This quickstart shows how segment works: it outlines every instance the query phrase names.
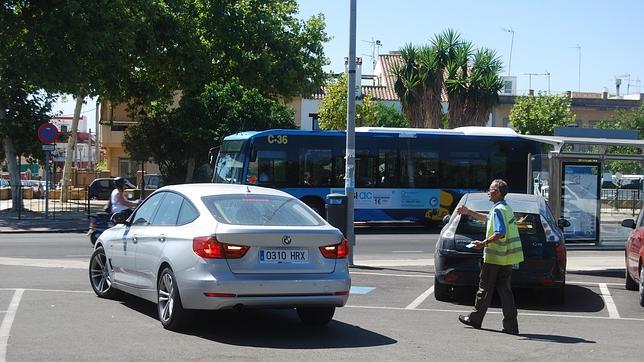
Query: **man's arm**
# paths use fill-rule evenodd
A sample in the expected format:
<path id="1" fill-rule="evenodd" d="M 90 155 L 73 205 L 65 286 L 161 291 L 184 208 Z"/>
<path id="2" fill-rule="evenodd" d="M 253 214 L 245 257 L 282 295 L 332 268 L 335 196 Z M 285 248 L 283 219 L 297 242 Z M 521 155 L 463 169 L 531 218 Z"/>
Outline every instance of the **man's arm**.
<path id="1" fill-rule="evenodd" d="M 463 205 L 461 205 L 457 207 L 457 212 L 461 214 L 469 216 L 474 218 L 481 222 L 483 222 L 486 220 L 487 216 L 486 214 L 480 213 L 472 210 Z"/>

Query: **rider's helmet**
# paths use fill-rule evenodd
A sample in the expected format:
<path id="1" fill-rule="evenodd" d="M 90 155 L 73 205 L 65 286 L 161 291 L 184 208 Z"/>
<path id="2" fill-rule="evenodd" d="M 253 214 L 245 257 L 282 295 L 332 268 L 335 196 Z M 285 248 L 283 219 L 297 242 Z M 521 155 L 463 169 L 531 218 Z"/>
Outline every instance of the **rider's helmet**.
<path id="1" fill-rule="evenodd" d="M 116 188 L 117 187 L 121 187 L 125 186 L 125 179 L 122 177 L 116 177 L 114 180 Z"/>

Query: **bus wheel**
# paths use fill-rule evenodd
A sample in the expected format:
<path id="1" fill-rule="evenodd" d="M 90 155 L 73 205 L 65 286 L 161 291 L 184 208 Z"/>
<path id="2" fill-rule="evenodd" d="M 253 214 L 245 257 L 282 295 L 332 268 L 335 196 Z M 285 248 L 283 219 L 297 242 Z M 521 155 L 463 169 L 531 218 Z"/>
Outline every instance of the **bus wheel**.
<path id="1" fill-rule="evenodd" d="M 324 201 L 323 203 L 320 199 L 314 198 L 303 198 L 302 201 L 308 206 L 325 219 L 325 212 Z"/>

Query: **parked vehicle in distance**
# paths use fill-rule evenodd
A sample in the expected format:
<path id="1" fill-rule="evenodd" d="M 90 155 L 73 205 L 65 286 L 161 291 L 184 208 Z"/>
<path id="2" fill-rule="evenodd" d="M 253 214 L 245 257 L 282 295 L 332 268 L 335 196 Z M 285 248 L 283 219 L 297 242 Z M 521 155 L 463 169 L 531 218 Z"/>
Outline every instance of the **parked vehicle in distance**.
<path id="1" fill-rule="evenodd" d="M 162 185 L 162 180 L 161 175 L 157 174 L 145 174 L 144 177 L 145 189 L 157 189 L 161 187 Z"/>
<path id="2" fill-rule="evenodd" d="M 348 243 L 340 231 L 329 224 L 301 201 L 281 191 L 254 186 L 214 184 L 184 184 L 160 188 L 152 194 L 126 219 L 123 213 L 113 214 L 112 219 L 117 225 L 103 232 L 97 240 L 89 265 L 90 284 L 98 297 L 111 298 L 120 290 L 157 303 L 158 316 L 165 329 L 177 329 L 185 322 L 185 309 L 213 310 L 233 308 L 296 308 L 300 318 L 305 324 L 324 325 L 332 319 L 336 308 L 346 305 L 351 284 L 348 268 Z"/>
<path id="3" fill-rule="evenodd" d="M 513 267 L 512 287 L 541 288 L 550 289 L 552 301 L 563 304 L 565 298 L 566 254 L 565 240 L 561 229 L 569 224 L 565 219 L 556 222 L 544 198 L 538 195 L 520 194 L 509 193 L 505 198 L 509 206 L 513 209 L 521 240 L 525 261 Z M 451 216 L 446 217 L 446 224 L 441 231 L 434 253 L 435 273 L 434 295 L 437 300 L 446 301 L 450 299 L 453 289 L 463 288 L 468 290 L 478 285 L 484 250 L 471 249 L 466 247 L 472 240 L 485 240 L 486 224 L 468 216 L 459 214 L 455 210 Z M 458 204 L 475 211 L 487 214 L 493 205 L 486 193 L 469 193 L 464 195 Z"/>
<path id="4" fill-rule="evenodd" d="M 637 219 L 638 220 L 628 219 L 623 220 L 622 226 L 633 229 L 630 233 L 625 246 L 625 288 L 629 290 L 639 290 L 639 304 L 644 307 L 644 219 L 644 209 L 641 209 Z"/>
<path id="5" fill-rule="evenodd" d="M 97 178 L 90 183 L 88 193 L 88 199 L 108 200 L 110 196 L 112 191 L 115 187 L 114 178 Z M 135 189 L 136 186 L 126 179 L 125 189 Z"/>

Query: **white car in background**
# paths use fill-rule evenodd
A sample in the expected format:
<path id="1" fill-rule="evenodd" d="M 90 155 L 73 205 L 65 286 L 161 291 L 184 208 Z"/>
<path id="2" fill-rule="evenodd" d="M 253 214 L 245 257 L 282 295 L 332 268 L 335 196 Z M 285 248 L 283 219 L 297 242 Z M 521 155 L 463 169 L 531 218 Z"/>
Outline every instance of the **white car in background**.
<path id="1" fill-rule="evenodd" d="M 301 201 L 281 191 L 253 186 L 221 184 L 185 184 L 160 188 L 147 198 L 127 220 L 120 212 L 112 218 L 117 225 L 102 233 L 98 239 L 89 266 L 90 285 L 99 297 L 112 298 L 120 290 L 157 303 L 159 320 L 166 329 L 177 329 L 184 323 L 186 309 L 216 310 L 230 308 L 296 308 L 300 318 L 305 324 L 323 325 L 331 321 L 336 308 L 346 305 L 351 284 L 348 268 L 348 243 L 339 230 L 330 225 Z"/>

